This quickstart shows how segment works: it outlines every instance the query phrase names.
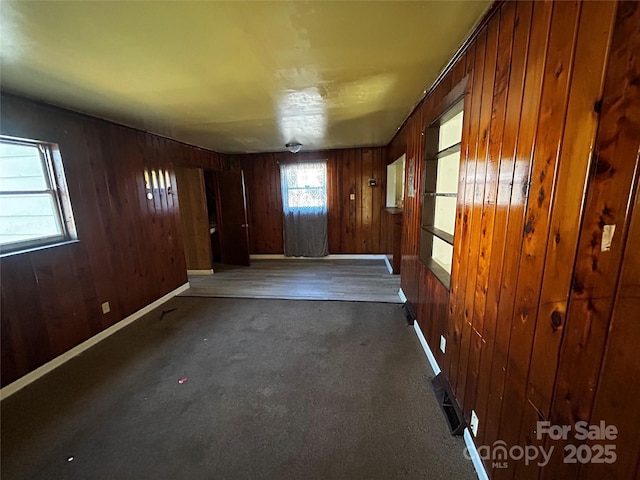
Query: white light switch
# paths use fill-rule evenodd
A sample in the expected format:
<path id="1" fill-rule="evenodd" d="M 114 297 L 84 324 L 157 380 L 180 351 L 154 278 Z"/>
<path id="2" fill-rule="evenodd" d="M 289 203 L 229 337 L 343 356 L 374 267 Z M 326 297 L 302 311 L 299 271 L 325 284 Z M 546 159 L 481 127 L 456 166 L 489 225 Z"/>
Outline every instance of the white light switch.
<path id="1" fill-rule="evenodd" d="M 477 433 L 479 424 L 479 420 L 475 411 L 476 410 L 472 410 L 471 415 L 470 428 L 475 438 L 476 435 L 477 437 Z"/>
<path id="2" fill-rule="evenodd" d="M 440 341 L 440 350 L 443 352 L 441 353 L 446 353 L 446 338 L 442 335 L 441 334 Z"/>
<path id="3" fill-rule="evenodd" d="M 350 200 L 355 200 L 355 195 L 356 194 L 352 193 L 350 195 Z"/>
<path id="4" fill-rule="evenodd" d="M 110 305 L 108 301 L 101 304 L 103 314 L 106 314 L 110 312 Z"/>

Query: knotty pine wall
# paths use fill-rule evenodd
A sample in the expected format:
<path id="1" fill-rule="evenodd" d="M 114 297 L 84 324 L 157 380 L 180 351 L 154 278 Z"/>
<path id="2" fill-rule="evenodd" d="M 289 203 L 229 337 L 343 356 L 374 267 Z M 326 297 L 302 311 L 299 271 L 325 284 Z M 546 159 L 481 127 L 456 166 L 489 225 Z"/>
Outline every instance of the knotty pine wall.
<path id="1" fill-rule="evenodd" d="M 491 445 L 500 439 L 512 445 L 540 444 L 534 432 L 537 420 L 571 425 L 580 420 L 613 424 L 620 430 L 615 464 L 563 464 L 563 442 L 558 443 L 551 463 L 544 468 L 513 461 L 504 469 L 486 465 L 492 479 L 638 478 L 640 451 L 638 400 L 640 396 L 640 368 L 634 353 L 639 343 L 640 284 L 638 186 L 638 157 L 640 137 L 640 10 L 639 2 L 539 2 L 502 3 L 448 72 L 414 112 L 388 147 L 389 162 L 406 151 L 409 165 L 415 163 L 415 198 L 405 197 L 401 286 L 417 313 L 418 321 L 469 420 L 473 408 L 480 419 L 476 445 Z M 452 279 L 450 292 L 419 262 L 419 252 L 423 155 L 422 130 L 447 107 L 451 90 L 466 78 L 465 115 Z M 603 225 L 617 225 L 610 251 L 600 251 Z M 438 349 L 440 334 L 447 338 L 446 355 Z"/>
<path id="2" fill-rule="evenodd" d="M 174 164 L 221 167 L 217 154 L 87 116 L 35 103 L 7 95 L 1 95 L 1 134 L 58 143 L 63 160 L 79 239 L 77 243 L 2 257 L 0 261 L 1 296 L 1 381 L 3 386 L 47 362 L 187 282 L 182 236 L 176 195 L 156 194 L 153 200 L 147 200 L 143 175 L 144 169 L 168 169 L 175 189 Z M 102 315 L 101 302 L 110 301 L 110 313 Z"/>
<path id="3" fill-rule="evenodd" d="M 230 157 L 230 162 L 243 169 L 245 175 L 250 231 L 250 252 L 260 254 L 283 254 L 283 236 L 282 203 L 279 167 L 279 162 L 327 160 L 328 188 L 328 227 L 329 253 L 334 254 L 372 254 L 387 253 L 386 222 L 382 211 L 386 201 L 386 153 L 384 148 L 355 148 L 314 152 L 301 152 L 295 155 L 287 152 L 242 155 Z M 376 187 L 369 187 L 369 178 L 375 178 L 378 183 Z M 355 194 L 355 200 L 350 200 L 350 194 Z"/>

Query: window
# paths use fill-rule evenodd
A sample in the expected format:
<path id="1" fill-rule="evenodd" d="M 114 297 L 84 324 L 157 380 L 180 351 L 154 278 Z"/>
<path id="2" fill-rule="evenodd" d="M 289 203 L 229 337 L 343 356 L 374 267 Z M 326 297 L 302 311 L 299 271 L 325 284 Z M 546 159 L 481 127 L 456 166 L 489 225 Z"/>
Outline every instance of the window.
<path id="1" fill-rule="evenodd" d="M 307 162 L 309 163 L 281 164 L 281 176 L 283 199 L 283 207 L 285 214 L 289 212 L 306 213 L 312 213 L 322 211 L 326 211 L 327 205 L 326 162 Z"/>
<path id="2" fill-rule="evenodd" d="M 423 195 L 423 206 L 421 230 L 420 256 L 422 260 L 447 288 L 449 287 L 451 270 L 456 212 L 459 169 L 463 119 L 463 102 L 459 101 L 435 122 L 425 129 L 425 169 Z"/>
<path id="3" fill-rule="evenodd" d="M 75 239 L 75 229 L 59 150 L 55 144 L 16 139 L 0 136 L 0 252 L 5 253 L 54 244 Z"/>

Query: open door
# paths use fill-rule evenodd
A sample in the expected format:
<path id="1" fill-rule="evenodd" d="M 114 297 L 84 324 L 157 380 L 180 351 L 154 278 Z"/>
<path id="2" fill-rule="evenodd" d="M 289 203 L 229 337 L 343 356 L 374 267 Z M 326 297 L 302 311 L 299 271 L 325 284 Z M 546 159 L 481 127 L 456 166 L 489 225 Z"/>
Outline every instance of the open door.
<path id="1" fill-rule="evenodd" d="M 210 244 L 210 235 L 203 170 L 199 168 L 177 168 L 175 172 L 182 230 L 183 234 L 186 265 L 187 272 L 212 273 L 212 260 Z"/>
<path id="2" fill-rule="evenodd" d="M 243 172 L 227 171 L 217 171 L 214 175 L 216 198 L 217 219 L 220 235 L 220 246 L 222 263 L 226 264 L 246 266 L 250 265 L 248 233 L 248 223 L 247 218 L 245 188 Z"/>

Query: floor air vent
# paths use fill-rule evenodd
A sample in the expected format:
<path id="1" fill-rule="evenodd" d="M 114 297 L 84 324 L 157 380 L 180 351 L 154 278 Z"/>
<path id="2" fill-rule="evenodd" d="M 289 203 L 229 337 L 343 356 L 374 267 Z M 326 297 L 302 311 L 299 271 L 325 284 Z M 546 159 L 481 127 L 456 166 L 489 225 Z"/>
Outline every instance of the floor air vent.
<path id="1" fill-rule="evenodd" d="M 407 325 L 411 326 L 413 325 L 416 318 L 415 313 L 414 315 L 413 310 L 409 302 L 405 302 L 403 305 L 403 310 L 407 324 Z"/>
<path id="2" fill-rule="evenodd" d="M 436 398 L 443 412 L 451 433 L 457 436 L 463 435 L 466 424 L 463 414 L 451 390 L 450 384 L 445 376 L 441 372 L 432 379 L 432 384 Z"/>

